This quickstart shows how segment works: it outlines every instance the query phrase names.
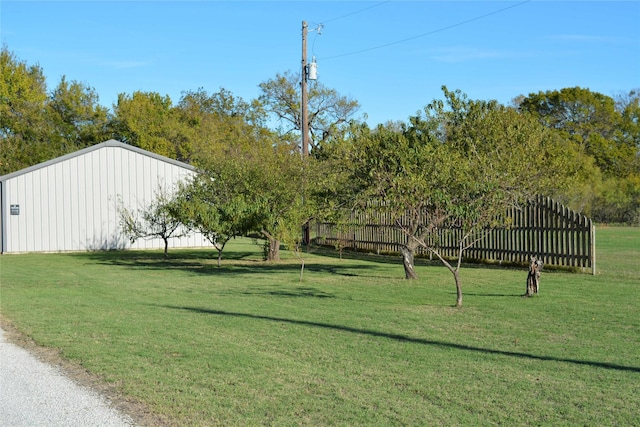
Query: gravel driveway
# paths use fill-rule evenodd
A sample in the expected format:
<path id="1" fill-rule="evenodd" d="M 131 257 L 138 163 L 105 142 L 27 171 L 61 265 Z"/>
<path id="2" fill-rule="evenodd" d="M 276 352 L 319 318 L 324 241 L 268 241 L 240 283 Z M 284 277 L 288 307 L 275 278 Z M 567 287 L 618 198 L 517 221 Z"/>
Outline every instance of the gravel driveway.
<path id="1" fill-rule="evenodd" d="M 14 427 L 25 426 L 134 426 L 133 420 L 110 407 L 108 401 L 98 393 L 86 387 L 78 385 L 66 377 L 61 370 L 42 362 L 21 347 L 7 342 L 4 331 L 0 328 L 0 426 Z"/>

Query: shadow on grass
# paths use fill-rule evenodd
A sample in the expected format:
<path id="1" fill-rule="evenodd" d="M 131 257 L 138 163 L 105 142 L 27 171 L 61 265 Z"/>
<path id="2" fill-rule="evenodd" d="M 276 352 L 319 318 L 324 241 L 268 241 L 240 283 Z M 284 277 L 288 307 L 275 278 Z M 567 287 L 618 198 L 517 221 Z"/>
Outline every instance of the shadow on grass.
<path id="1" fill-rule="evenodd" d="M 161 250 L 147 250 L 97 251 L 71 254 L 72 256 L 87 259 L 100 264 L 118 266 L 136 269 L 178 269 L 198 274 L 233 275 L 256 273 L 281 272 L 291 273 L 300 271 L 300 263 L 292 259 L 281 262 L 266 262 L 262 260 L 262 253 L 254 243 L 251 248 L 234 248 L 223 252 L 220 267 L 216 266 L 218 254 L 215 249 L 171 249 L 166 258 Z M 402 268 L 402 258 L 395 254 L 378 254 L 362 251 L 345 250 L 342 254 L 330 247 L 312 246 L 303 250 L 302 259 L 307 255 L 322 257 L 332 261 L 327 263 L 310 262 L 306 259 L 305 272 L 320 272 L 349 277 L 360 277 L 364 276 L 392 278 L 402 277 L 402 275 L 394 276 L 372 274 L 376 267 L 393 265 Z M 487 269 L 514 270 L 513 266 L 490 264 L 464 263 L 462 269 Z M 425 257 L 416 257 L 415 262 L 416 266 L 446 268 L 438 259 L 431 260 Z M 344 260 L 346 265 L 338 265 Z"/>
<path id="2" fill-rule="evenodd" d="M 317 298 L 324 299 L 337 298 L 333 294 L 316 289 L 312 287 L 300 287 L 290 290 L 261 290 L 243 291 L 242 294 L 249 295 L 264 295 L 276 297 L 295 298 Z"/>
<path id="3" fill-rule="evenodd" d="M 521 297 L 522 293 L 503 294 L 495 293 L 477 293 L 463 292 L 464 297 L 465 296 L 486 297 L 506 297 L 510 298 L 513 297 Z M 456 295 L 456 292 L 447 292 L 452 295 Z"/>
<path id="4" fill-rule="evenodd" d="M 364 250 L 344 249 L 342 254 L 336 249 L 329 245 L 325 246 L 316 246 L 311 247 L 310 253 L 318 254 L 326 257 L 374 262 L 384 264 L 402 264 L 402 259 L 400 254 L 384 253 L 377 254 L 369 250 Z M 475 260 L 469 257 L 463 257 L 462 270 L 469 269 L 499 270 L 508 271 L 523 271 L 525 278 L 528 270 L 528 262 L 505 261 L 493 260 Z M 559 265 L 545 264 L 544 269 L 544 274 L 563 273 L 590 273 L 590 267 L 561 266 Z M 419 253 L 415 255 L 414 262 L 416 266 L 441 267 L 446 268 L 444 264 L 435 256 L 430 257 L 424 253 Z M 447 257 L 454 266 L 457 261 L 455 258 Z"/>
<path id="5" fill-rule="evenodd" d="M 358 334 L 390 339 L 399 341 L 425 345 L 443 348 L 451 348 L 464 351 L 468 351 L 537 360 L 568 363 L 606 369 L 635 372 L 640 372 L 640 367 L 629 366 L 593 361 L 545 356 L 519 352 L 490 349 L 440 341 L 411 337 L 406 335 L 389 333 L 366 329 L 355 328 L 347 326 L 301 320 L 226 311 L 192 307 L 161 305 L 159 307 L 177 310 L 182 310 L 209 315 L 236 317 L 287 323 L 293 324 L 348 332 Z"/>
<path id="6" fill-rule="evenodd" d="M 166 259 L 161 252 L 136 251 L 93 252 L 73 254 L 73 256 L 87 259 L 100 264 L 134 269 L 147 270 L 178 269 L 197 274 L 207 274 L 220 276 L 259 273 L 275 273 L 279 272 L 296 274 L 300 272 L 301 264 L 295 260 L 272 262 L 263 261 L 255 252 L 245 251 L 235 251 L 223 254 L 220 267 L 217 266 L 217 255 L 216 251 L 194 250 L 171 251 Z M 358 265 L 346 263 L 343 265 L 314 263 L 306 262 L 305 267 L 305 274 L 311 272 L 326 273 L 348 277 L 370 276 L 375 267 L 375 263 Z"/>
<path id="7" fill-rule="evenodd" d="M 181 249 L 177 250 L 170 250 L 166 258 L 161 250 L 133 250 L 111 251 L 96 251 L 77 253 L 72 253 L 71 256 L 87 259 L 107 264 L 121 264 L 144 263 L 159 265 L 169 265 L 183 263 L 190 261 L 216 261 L 218 254 L 214 249 Z M 223 260 L 232 261 L 237 261 L 255 259 L 260 255 L 253 251 L 236 251 L 223 252 Z"/>

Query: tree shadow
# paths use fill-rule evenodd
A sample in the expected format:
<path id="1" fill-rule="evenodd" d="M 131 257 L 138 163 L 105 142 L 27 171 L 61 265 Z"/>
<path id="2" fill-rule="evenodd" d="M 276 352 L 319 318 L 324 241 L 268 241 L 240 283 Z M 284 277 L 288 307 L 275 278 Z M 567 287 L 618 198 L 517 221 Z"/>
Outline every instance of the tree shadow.
<path id="1" fill-rule="evenodd" d="M 210 248 L 170 250 L 166 258 L 161 250 L 122 250 L 94 251 L 70 254 L 73 256 L 86 259 L 96 263 L 145 270 L 168 269 L 181 269 L 196 274 L 235 275 L 252 273 L 283 272 L 300 272 L 300 263 L 294 259 L 278 262 L 264 262 L 260 250 L 234 250 L 222 252 L 221 267 L 217 266 L 217 251 Z M 396 275 L 376 274 L 376 266 L 386 266 L 393 265 L 402 268 L 402 258 L 393 254 L 377 254 L 369 252 L 348 250 L 343 252 L 342 256 L 333 248 L 321 246 L 311 246 L 302 253 L 302 259 L 306 254 L 325 258 L 330 261 L 326 263 L 305 260 L 305 272 L 321 272 L 348 277 L 402 278 L 404 273 L 400 272 Z M 422 257 L 416 257 L 415 262 L 416 266 L 445 268 L 439 260 L 432 260 Z M 464 264 L 462 268 L 510 269 L 508 267 L 484 264 Z M 342 266 L 338 258 L 345 261 Z"/>
<path id="2" fill-rule="evenodd" d="M 93 251 L 78 253 L 72 253 L 71 255 L 76 257 L 90 259 L 98 262 L 115 264 L 126 262 L 135 262 L 162 263 L 167 264 L 183 262 L 187 260 L 212 261 L 216 261 L 218 256 L 217 251 L 210 249 L 175 249 L 169 251 L 168 255 L 166 258 L 161 250 L 123 250 Z M 258 253 L 251 251 L 230 251 L 223 253 L 223 260 L 234 261 L 252 259 L 258 260 Z"/>
<path id="3" fill-rule="evenodd" d="M 269 316 L 193 307 L 164 305 L 156 305 L 163 308 L 188 311 L 200 314 L 209 315 L 235 317 L 284 323 L 327 329 L 330 329 L 364 335 L 429 346 L 481 353 L 513 357 L 543 361 L 560 362 L 606 369 L 633 372 L 640 372 L 640 367 L 628 366 L 603 362 L 546 356 L 520 352 L 492 349 L 472 346 L 442 341 L 411 337 L 407 335 L 382 332 L 368 329 L 362 329 L 341 325 Z"/>
<path id="4" fill-rule="evenodd" d="M 344 249 L 341 254 L 337 249 L 330 246 L 324 246 L 314 245 L 309 249 L 309 253 L 314 254 L 333 259 L 346 260 L 344 261 L 352 260 L 369 262 L 383 264 L 402 265 L 402 256 L 399 254 L 383 253 L 378 254 L 368 250 L 364 250 Z M 438 261 L 416 256 L 415 261 L 416 266 L 442 266 L 442 263 Z"/>
<path id="5" fill-rule="evenodd" d="M 311 253 L 316 253 L 326 257 L 367 261 L 379 263 L 390 264 L 402 263 L 400 253 L 385 252 L 377 253 L 371 250 L 361 250 L 350 248 L 343 249 L 342 253 L 330 245 L 326 245 L 312 244 L 308 250 Z M 513 271 L 524 271 L 525 276 L 527 271 L 529 263 L 528 261 L 513 261 L 486 259 L 475 259 L 465 255 L 462 262 L 462 269 L 479 269 Z M 416 266 L 444 267 L 443 263 L 434 256 L 430 257 L 426 251 L 420 251 L 415 254 L 414 262 Z M 581 270 L 591 270 L 586 267 L 556 265 L 548 263 L 544 265 L 543 272 L 546 274 L 565 273 L 569 272 L 574 273 L 580 273 Z M 457 260 L 451 257 L 445 257 L 451 262 L 455 263 Z"/>
<path id="6" fill-rule="evenodd" d="M 310 253 L 315 253 L 330 258 L 365 261 L 384 264 L 397 264 L 402 265 L 402 255 L 387 252 L 383 253 L 375 253 L 369 250 L 360 250 L 349 248 L 343 250 L 342 254 L 331 246 L 327 245 L 315 245 L 310 248 Z M 493 270 L 516 271 L 525 270 L 525 275 L 529 263 L 524 262 L 520 263 L 518 262 L 491 260 L 477 260 L 464 256 L 461 269 L 482 269 Z M 441 267 L 446 268 L 442 262 L 435 256 L 431 257 L 427 254 L 421 252 L 415 254 L 414 260 L 415 266 L 431 267 Z M 549 272 L 560 270 L 555 266 L 548 266 Z M 455 258 L 445 257 L 450 261 L 457 262 Z"/>
<path id="7" fill-rule="evenodd" d="M 250 290 L 221 292 L 221 294 L 238 294 L 256 296 L 262 295 L 271 297 L 294 298 L 309 298 L 332 299 L 337 297 L 333 294 L 311 287 L 296 287 L 298 288 L 284 290 L 272 289 L 259 289 L 253 288 Z"/>
<path id="8" fill-rule="evenodd" d="M 522 297 L 522 293 L 505 294 L 495 293 L 477 293 L 463 292 L 464 297 L 465 296 L 484 297 L 505 297 L 509 298 L 516 297 Z M 452 295 L 456 295 L 456 292 L 447 292 Z"/>
<path id="9" fill-rule="evenodd" d="M 300 262 L 294 259 L 272 262 L 262 260 L 261 255 L 250 251 L 235 251 L 223 254 L 220 267 L 217 266 L 217 252 L 209 250 L 181 250 L 170 252 L 168 257 L 164 257 L 161 251 L 114 251 L 75 253 L 70 255 L 89 260 L 98 264 L 114 266 L 132 269 L 145 270 L 179 269 L 195 274 L 226 276 L 230 276 L 257 273 L 286 273 L 299 274 L 301 267 Z M 343 265 L 306 261 L 304 273 L 325 273 L 347 277 L 389 277 L 371 274 L 375 269 L 375 264 L 361 265 L 350 263 Z"/>
<path id="10" fill-rule="evenodd" d="M 122 251 L 101 251 L 71 254 L 72 256 L 86 259 L 99 264 L 126 267 L 140 269 L 181 269 L 197 271 L 206 270 L 212 265 L 217 263 L 217 251 L 209 249 L 181 249 L 170 251 L 167 257 L 160 251 L 151 250 L 135 251 L 128 250 Z M 223 254 L 222 262 L 233 263 L 239 262 L 248 263 L 259 263 L 259 256 L 253 251 L 234 251 Z"/>

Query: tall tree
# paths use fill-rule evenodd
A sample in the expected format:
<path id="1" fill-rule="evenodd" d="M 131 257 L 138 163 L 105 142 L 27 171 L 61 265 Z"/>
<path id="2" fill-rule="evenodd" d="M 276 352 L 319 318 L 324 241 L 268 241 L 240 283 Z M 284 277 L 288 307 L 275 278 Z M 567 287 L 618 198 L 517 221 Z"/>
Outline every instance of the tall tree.
<path id="1" fill-rule="evenodd" d="M 114 107 L 115 120 L 113 125 L 118 140 L 164 156 L 180 160 L 187 160 L 184 155 L 183 144 L 187 141 L 184 128 L 173 108 L 172 102 L 169 96 L 162 96 L 155 92 L 144 92 L 136 91 L 131 96 L 123 93 L 119 94 L 117 103 Z"/>
<path id="2" fill-rule="evenodd" d="M 46 118 L 47 91 L 46 80 L 42 68 L 37 65 L 29 65 L 25 62 L 20 60 L 3 45 L 0 56 L 0 175 L 14 171 L 54 157 L 58 152 L 57 147 L 52 147 L 49 140 L 53 132 Z"/>
<path id="3" fill-rule="evenodd" d="M 627 174 L 628 161 L 634 157 L 637 148 L 631 139 L 625 138 L 620 131 L 623 120 L 613 98 L 584 88 L 575 87 L 558 90 L 534 93 L 522 99 L 519 107 L 521 111 L 531 113 L 546 127 L 557 130 L 569 139 L 575 142 L 583 149 L 585 153 L 593 157 L 597 165 L 606 176 L 623 176 Z"/>
<path id="4" fill-rule="evenodd" d="M 99 105 L 99 99 L 93 88 L 75 81 L 68 82 L 64 76 L 54 90 L 48 93 L 44 71 L 38 66 L 30 66 L 17 58 L 4 46 L 0 55 L 0 173 L 14 171 L 108 139 L 109 135 L 108 125 L 110 118 L 106 108 Z"/>
<path id="5" fill-rule="evenodd" d="M 638 208 L 636 183 L 640 174 L 640 114 L 638 90 L 633 90 L 619 96 L 615 99 L 583 88 L 575 87 L 536 93 L 519 99 L 519 110 L 533 114 L 545 126 L 558 132 L 577 147 L 581 154 L 580 161 L 584 167 L 581 174 L 583 179 L 562 195 L 563 202 L 601 222 L 621 221 L 624 217 L 629 221 L 638 215 L 634 213 Z"/>
<path id="6" fill-rule="evenodd" d="M 308 96 L 308 128 L 310 132 L 312 148 L 317 148 L 332 137 L 342 127 L 347 126 L 349 121 L 354 118 L 358 111 L 359 105 L 357 101 L 348 97 L 340 95 L 336 90 L 328 88 L 320 82 L 316 82 L 310 86 Z M 261 94 L 258 99 L 266 111 L 274 116 L 281 126 L 279 130 L 281 135 L 287 135 L 291 141 L 298 141 L 302 126 L 301 111 L 301 99 L 300 86 L 301 78 L 299 73 L 286 72 L 260 84 Z"/>
<path id="7" fill-rule="evenodd" d="M 428 232 L 422 220 L 427 209 L 431 192 L 444 184 L 443 180 L 448 173 L 448 168 L 436 161 L 435 151 L 440 147 L 430 141 L 432 134 L 426 134 L 424 139 L 410 137 L 403 131 L 381 125 L 372 131 L 366 126 L 362 126 L 347 147 L 347 152 L 339 155 L 352 165 L 352 182 L 357 183 L 350 188 L 355 191 L 355 206 L 375 218 L 375 213 L 384 212 L 396 228 L 406 231 L 405 242 L 400 242 L 406 279 L 418 278 L 414 267 L 414 257 L 416 249 L 420 246 L 418 239 L 414 238 Z"/>
<path id="8" fill-rule="evenodd" d="M 108 126 L 111 119 L 107 109 L 99 105 L 99 98 L 94 89 L 84 84 L 74 81 L 69 82 L 64 75 L 59 84 L 53 91 L 48 104 L 50 117 L 57 132 L 55 136 L 60 139 L 60 146 L 67 152 L 72 151 L 102 142 L 108 139 L 110 134 Z"/>
<path id="9" fill-rule="evenodd" d="M 616 97 L 616 109 L 622 116 L 621 129 L 620 127 L 621 138 L 625 139 L 628 146 L 635 147 L 635 152 L 632 152 L 633 161 L 631 164 L 632 173 L 636 175 L 640 175 L 640 88 L 630 90 L 628 93 Z"/>
<path id="10" fill-rule="evenodd" d="M 265 115 L 253 105 L 246 102 L 241 97 L 236 97 L 229 91 L 223 88 L 219 91 L 211 94 L 201 88 L 195 91 L 187 91 L 183 93 L 179 103 L 175 108 L 175 113 L 181 123 L 186 138 L 181 146 L 181 157 L 191 163 L 199 164 L 207 161 L 208 157 L 215 152 L 215 146 L 240 143 L 249 144 L 267 134 L 263 124 Z"/>

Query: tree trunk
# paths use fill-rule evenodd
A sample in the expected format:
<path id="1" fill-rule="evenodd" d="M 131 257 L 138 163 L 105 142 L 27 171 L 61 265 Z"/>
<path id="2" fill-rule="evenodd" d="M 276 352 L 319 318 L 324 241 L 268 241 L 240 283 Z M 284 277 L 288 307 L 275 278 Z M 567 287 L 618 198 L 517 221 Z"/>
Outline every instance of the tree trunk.
<path id="1" fill-rule="evenodd" d="M 526 293 L 522 296 L 529 297 L 533 296 L 538 293 L 539 289 L 540 275 L 540 270 L 542 267 L 542 261 L 538 260 L 535 257 L 531 257 L 530 262 L 529 270 L 527 278 L 527 282 Z"/>
<path id="2" fill-rule="evenodd" d="M 414 259 L 414 255 L 415 249 L 411 247 L 407 246 L 402 246 L 401 250 L 403 258 L 403 263 L 405 274 L 405 279 L 417 279 L 417 275 L 415 271 Z"/>
<path id="3" fill-rule="evenodd" d="M 269 245 L 267 253 L 267 261 L 279 261 L 280 259 L 280 241 L 275 239 L 269 238 L 268 243 Z"/>
<path id="4" fill-rule="evenodd" d="M 164 237 L 163 236 L 164 244 L 164 258 L 168 258 L 168 238 Z"/>
<path id="5" fill-rule="evenodd" d="M 525 293 L 523 296 L 524 297 L 530 297 L 534 295 L 534 291 L 531 274 L 529 274 L 527 278 L 526 292 Z"/>
<path id="6" fill-rule="evenodd" d="M 462 293 L 461 282 L 459 272 L 458 270 L 454 270 L 453 273 L 456 285 L 457 298 L 456 303 L 456 307 L 461 307 L 462 305 L 463 294 Z"/>
<path id="7" fill-rule="evenodd" d="M 454 277 L 456 288 L 457 299 L 456 300 L 456 307 L 461 307 L 462 305 L 463 296 L 461 284 L 461 280 L 459 272 L 461 259 L 461 255 L 459 255 L 457 268 L 455 268 L 436 251 L 432 250 L 431 252 L 435 254 L 446 267 L 447 267 Z"/>

